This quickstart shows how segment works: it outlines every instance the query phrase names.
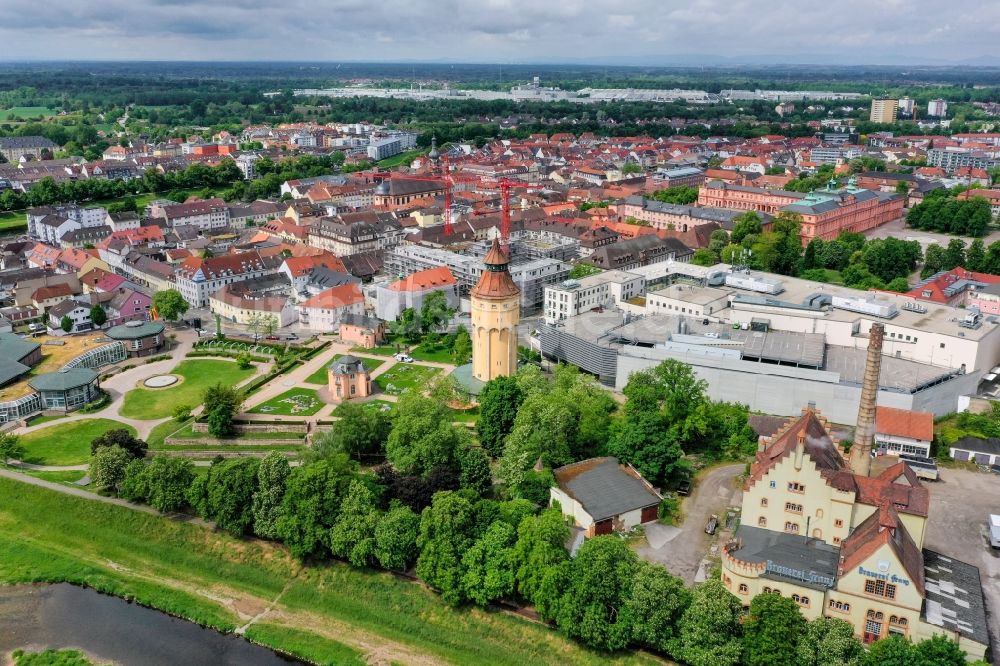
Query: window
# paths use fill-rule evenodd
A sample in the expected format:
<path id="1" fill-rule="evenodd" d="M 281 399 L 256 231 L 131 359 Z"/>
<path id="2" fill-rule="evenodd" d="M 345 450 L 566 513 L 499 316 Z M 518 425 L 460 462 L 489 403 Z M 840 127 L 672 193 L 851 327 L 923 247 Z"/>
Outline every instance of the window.
<path id="1" fill-rule="evenodd" d="M 840 537 L 834 537 L 833 539 L 833 543 L 834 545 L 838 545 L 842 542 L 841 541 Z"/>
<path id="2" fill-rule="evenodd" d="M 850 611 L 850 604 L 834 600 L 830 600 L 828 606 L 832 610 L 846 613 Z"/>
<path id="3" fill-rule="evenodd" d="M 823 518 L 824 514 L 822 509 L 818 508 L 816 511 L 816 518 Z"/>
<path id="4" fill-rule="evenodd" d="M 802 505 L 794 503 L 786 502 L 785 507 L 785 511 L 795 513 L 802 514 Z"/>
<path id="5" fill-rule="evenodd" d="M 758 526 L 761 527 L 766 527 L 767 521 L 765 517 L 761 516 L 758 520 Z"/>
<path id="6" fill-rule="evenodd" d="M 943 342 L 941 343 L 940 344 L 940 348 L 945 348 L 945 343 Z"/>
<path id="7" fill-rule="evenodd" d="M 769 486 L 771 488 L 776 488 L 776 482 L 775 480 L 771 480 Z"/>
<path id="8" fill-rule="evenodd" d="M 788 482 L 788 490 L 791 492 L 800 493 L 804 493 L 804 485 L 797 482 Z"/>
<path id="9" fill-rule="evenodd" d="M 790 533 L 795 534 L 799 534 L 799 525 L 796 523 L 790 521 L 785 523 L 784 531 Z"/>
<path id="10" fill-rule="evenodd" d="M 741 583 L 738 588 L 739 593 L 742 594 L 747 594 L 748 592 L 748 587 L 745 583 Z"/>
<path id="11" fill-rule="evenodd" d="M 896 593 L 896 585 L 885 583 L 887 582 L 881 580 L 867 579 L 865 583 L 865 593 L 876 596 L 884 597 L 890 599 L 895 599 Z"/>
<path id="12" fill-rule="evenodd" d="M 760 502 L 760 506 L 763 507 L 767 507 L 768 505 L 768 499 L 766 498 L 762 498 Z"/>
<path id="13" fill-rule="evenodd" d="M 814 528 L 812 534 L 813 538 L 820 539 L 822 539 L 822 530 L 818 528 Z"/>
<path id="14" fill-rule="evenodd" d="M 844 524 L 842 519 L 835 519 L 834 523 L 835 527 L 843 527 L 843 523 Z"/>

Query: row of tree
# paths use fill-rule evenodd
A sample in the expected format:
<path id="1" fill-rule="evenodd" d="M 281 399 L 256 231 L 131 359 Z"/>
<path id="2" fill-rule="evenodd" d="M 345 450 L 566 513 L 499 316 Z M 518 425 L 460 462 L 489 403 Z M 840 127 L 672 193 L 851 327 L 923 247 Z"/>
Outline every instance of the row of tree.
<path id="1" fill-rule="evenodd" d="M 916 229 L 975 237 L 980 237 L 985 235 L 992 220 L 992 214 L 989 202 L 983 197 L 972 196 L 966 199 L 958 199 L 956 190 L 941 189 L 929 192 L 923 201 L 912 208 L 908 213 L 906 219 L 908 225 Z"/>

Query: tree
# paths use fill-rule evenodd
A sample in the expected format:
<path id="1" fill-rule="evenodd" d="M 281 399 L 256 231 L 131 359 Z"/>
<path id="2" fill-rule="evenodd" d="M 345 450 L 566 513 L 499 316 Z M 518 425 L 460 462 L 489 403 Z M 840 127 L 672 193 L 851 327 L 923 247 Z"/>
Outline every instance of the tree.
<path id="1" fill-rule="evenodd" d="M 339 419 L 332 430 L 319 434 L 315 439 L 311 448 L 312 457 L 321 458 L 334 453 L 344 453 L 353 459 L 360 461 L 381 460 L 385 455 L 385 446 L 392 428 L 392 421 L 388 414 L 378 409 L 372 409 L 360 403 L 347 401 L 338 408 Z"/>
<path id="2" fill-rule="evenodd" d="M 925 251 L 924 262 L 924 267 L 921 273 L 923 278 L 943 270 L 946 260 L 945 253 L 945 249 L 935 243 L 928 245 Z"/>
<path id="3" fill-rule="evenodd" d="M 651 199 L 665 203 L 685 205 L 694 203 L 698 198 L 698 188 L 691 186 L 676 186 L 654 191 L 650 196 Z"/>
<path id="4" fill-rule="evenodd" d="M 462 563 L 465 570 L 463 584 L 466 596 L 480 606 L 485 606 L 495 600 L 508 597 L 513 593 L 515 585 L 513 546 L 515 541 L 516 531 L 506 521 L 494 521 L 463 556 Z"/>
<path id="5" fill-rule="evenodd" d="M 233 431 L 233 420 L 235 416 L 242 408 L 244 398 L 241 392 L 234 387 L 219 383 L 205 390 L 203 397 L 204 412 L 207 416 L 208 430 L 211 435 L 218 438 L 229 436 Z"/>
<path id="6" fill-rule="evenodd" d="M 896 193 L 904 195 L 908 195 L 910 187 L 908 181 L 901 180 L 897 182 L 895 189 Z"/>
<path id="7" fill-rule="evenodd" d="M 74 322 L 68 315 L 64 315 L 60 321 L 60 327 L 63 331 L 67 333 L 71 332 L 74 326 Z"/>
<path id="8" fill-rule="evenodd" d="M 918 241 L 904 241 L 893 238 L 870 240 L 862 250 L 861 260 L 870 273 L 887 283 L 897 277 L 906 277 L 915 269 L 917 262 L 921 257 L 921 248 Z"/>
<path id="9" fill-rule="evenodd" d="M 966 252 L 964 267 L 971 271 L 982 272 L 986 270 L 986 251 L 984 243 L 981 238 L 976 238 L 971 243 Z"/>
<path id="10" fill-rule="evenodd" d="M 681 618 L 679 629 L 678 657 L 691 666 L 733 666 L 740 662 L 742 648 L 740 639 L 742 607 L 740 601 L 726 589 L 720 579 L 713 578 L 695 588 L 690 605 Z"/>
<path id="11" fill-rule="evenodd" d="M 492 487 L 492 476 L 489 457 L 480 447 L 470 446 L 464 446 L 458 450 L 459 474 L 459 484 L 461 488 L 470 490 L 479 496 L 487 495 Z"/>
<path id="12" fill-rule="evenodd" d="M 718 258 L 713 252 L 707 248 L 699 248 L 694 254 L 691 260 L 692 264 L 700 266 L 712 266 L 720 261 Z"/>
<path id="13" fill-rule="evenodd" d="M 790 598 L 772 594 L 759 594 L 751 601 L 749 613 L 744 623 L 743 642 L 743 663 L 747 666 L 795 666 L 798 662 L 797 655 L 798 641 L 805 628 L 805 621 L 796 602 Z"/>
<path id="14" fill-rule="evenodd" d="M 329 530 L 335 524 L 341 503 L 355 474 L 355 466 L 345 454 L 336 454 L 324 459 L 295 468 L 288 477 L 280 515 L 275 530 L 294 556 L 301 560 L 311 557 L 323 556 L 328 552 L 326 546 Z"/>
<path id="15" fill-rule="evenodd" d="M 93 439 L 91 443 L 91 454 L 96 454 L 99 448 L 116 446 L 121 448 L 127 452 L 132 458 L 144 458 L 148 449 L 148 445 L 145 441 L 140 439 L 133 435 L 133 431 L 127 428 L 117 428 L 108 431 Z"/>
<path id="16" fill-rule="evenodd" d="M 89 475 L 94 485 L 98 490 L 106 492 L 116 492 L 125 476 L 125 471 L 130 462 L 135 459 L 130 452 L 116 445 L 100 447 L 92 453 L 89 466 Z"/>
<path id="17" fill-rule="evenodd" d="M 452 360 L 457 365 L 463 365 L 467 363 L 471 360 L 472 350 L 471 337 L 467 328 L 463 325 L 459 325 L 455 330 L 454 339 L 452 346 Z"/>
<path id="18" fill-rule="evenodd" d="M 436 290 L 424 296 L 421 304 L 420 315 L 421 331 L 425 334 L 441 330 L 454 314 L 454 310 L 448 306 L 446 295 L 443 290 Z"/>
<path id="19" fill-rule="evenodd" d="M 493 379 L 486 383 L 479 395 L 480 412 L 476 427 L 481 444 L 495 459 L 503 452 L 504 441 L 512 429 L 519 409 L 524 399 L 524 395 L 514 377 L 502 376 Z"/>
<path id="20" fill-rule="evenodd" d="M 958 643 L 940 634 L 936 634 L 930 638 L 922 641 L 915 646 L 915 663 L 919 666 L 965 666 L 967 662 L 965 652 L 959 647 Z"/>
<path id="21" fill-rule="evenodd" d="M 185 314 L 190 306 L 177 289 L 167 289 L 166 290 L 158 291 L 153 295 L 153 307 L 159 316 L 169 321 L 175 321 Z"/>
<path id="22" fill-rule="evenodd" d="M 961 239 L 953 238 L 949 242 L 944 251 L 944 257 L 943 270 L 950 270 L 956 267 L 963 266 L 965 262 L 965 244 Z"/>
<path id="23" fill-rule="evenodd" d="M 225 530 L 236 536 L 243 536 L 253 525 L 253 497 L 256 492 L 260 461 L 254 458 L 231 458 L 213 464 L 205 477 L 199 477 L 199 483 L 194 484 L 189 495 L 191 505 L 204 517 L 215 521 L 218 528 Z"/>
<path id="24" fill-rule="evenodd" d="M 691 595 L 680 578 L 672 575 L 664 567 L 641 560 L 634 576 L 631 594 L 627 601 L 623 613 L 632 618 L 632 641 L 652 648 L 661 652 L 669 654 L 675 652 L 677 637 L 677 627 L 682 616 L 691 602 Z"/>
<path id="25" fill-rule="evenodd" d="M 375 495 L 367 485 L 359 479 L 355 479 L 350 484 L 335 524 L 330 532 L 328 545 L 333 556 L 346 560 L 356 567 L 369 566 L 375 562 L 377 550 L 376 531 L 381 519 Z"/>
<path id="26" fill-rule="evenodd" d="M 632 635 L 634 618 L 624 611 L 632 594 L 633 578 L 637 569 L 637 556 L 619 537 L 610 535 L 594 537 L 585 541 L 573 561 L 569 583 L 559 603 L 558 624 L 563 631 L 590 647 L 610 652 L 622 649 L 628 645 Z"/>
<path id="27" fill-rule="evenodd" d="M 155 456 L 145 469 L 145 474 L 147 493 L 146 500 L 148 504 L 162 513 L 178 511 L 186 505 L 186 493 L 194 477 L 194 468 L 192 462 L 184 458 L 168 456 Z M 129 473 L 126 469 L 126 479 Z M 133 466 L 130 462 L 129 470 Z"/>
<path id="28" fill-rule="evenodd" d="M 802 666 L 857 666 L 864 654 L 863 646 L 854 636 L 853 626 L 848 622 L 840 619 L 820 617 L 809 622 L 801 636 L 798 645 L 796 663 Z"/>
<path id="29" fill-rule="evenodd" d="M 107 313 L 101 304 L 97 303 L 92 306 L 90 310 L 90 319 L 94 326 L 98 328 L 102 327 L 107 321 Z"/>
<path id="30" fill-rule="evenodd" d="M 400 312 L 395 322 L 392 323 L 391 330 L 394 335 L 403 337 L 407 342 L 412 343 L 419 342 L 421 334 L 421 322 L 417 312 L 412 308 L 406 308 Z"/>
<path id="31" fill-rule="evenodd" d="M 892 634 L 871 644 L 862 662 L 863 666 L 912 666 L 916 661 L 916 652 L 911 642 L 903 636 Z"/>
<path id="32" fill-rule="evenodd" d="M 426 475 L 435 467 L 440 465 L 456 467 L 458 448 L 470 440 L 467 430 L 453 427 L 445 406 L 436 400 L 414 393 L 404 395 L 398 402 L 392 428 L 386 443 L 386 457 L 400 473 Z"/>
<path id="33" fill-rule="evenodd" d="M 464 594 L 462 557 L 473 544 L 475 526 L 473 508 L 470 502 L 455 492 L 446 491 L 435 494 L 431 506 L 425 509 L 421 517 L 420 530 L 417 542 L 420 553 L 416 566 L 416 574 L 429 585 L 440 591 L 445 602 L 456 606 L 464 600 Z"/>
<path id="34" fill-rule="evenodd" d="M 762 224 L 760 216 L 754 211 L 748 211 L 733 219 L 734 224 L 731 236 L 732 242 L 737 245 L 742 244 L 745 239 L 750 236 L 757 237 L 762 233 Z"/>
<path id="35" fill-rule="evenodd" d="M 20 443 L 20 439 L 18 435 L 7 432 L 0 432 L 0 466 L 7 466 L 8 460 L 13 459 L 19 460 L 23 458 L 25 452 L 23 447 Z"/>
<path id="36" fill-rule="evenodd" d="M 281 515 L 282 503 L 285 492 L 286 483 L 291 471 L 287 457 L 278 451 L 272 451 L 263 458 L 258 469 L 257 488 L 252 498 L 253 532 L 260 537 L 274 539 L 278 537 L 277 522 Z"/>
<path id="37" fill-rule="evenodd" d="M 387 569 L 399 571 L 405 571 L 413 563 L 421 520 L 419 516 L 406 506 L 396 506 L 381 516 L 375 530 L 375 555 L 380 565 Z"/>

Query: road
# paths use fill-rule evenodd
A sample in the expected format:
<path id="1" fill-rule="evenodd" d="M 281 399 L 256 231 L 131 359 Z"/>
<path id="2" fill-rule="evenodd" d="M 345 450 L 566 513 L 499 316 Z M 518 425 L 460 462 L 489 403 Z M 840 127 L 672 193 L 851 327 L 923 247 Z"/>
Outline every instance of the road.
<path id="1" fill-rule="evenodd" d="M 727 507 L 740 505 L 743 491 L 735 485 L 735 479 L 743 472 L 745 465 L 740 463 L 711 468 L 696 479 L 692 492 L 682 503 L 683 524 L 679 527 L 671 527 L 653 523 L 646 526 L 647 543 L 637 548 L 637 553 L 644 559 L 662 564 L 670 571 L 690 584 L 694 582 L 702 561 L 705 557 L 713 538 L 703 532 L 711 514 L 723 516 Z"/>

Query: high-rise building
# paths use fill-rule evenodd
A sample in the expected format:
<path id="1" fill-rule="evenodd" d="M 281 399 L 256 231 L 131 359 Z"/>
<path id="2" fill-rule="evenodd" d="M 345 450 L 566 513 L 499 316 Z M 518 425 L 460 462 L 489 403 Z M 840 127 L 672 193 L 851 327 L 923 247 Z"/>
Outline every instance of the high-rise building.
<path id="1" fill-rule="evenodd" d="M 899 100 L 883 98 L 874 98 L 872 102 L 870 117 L 870 122 L 883 123 L 893 123 L 896 121 L 899 108 Z"/>
<path id="2" fill-rule="evenodd" d="M 496 377 L 513 375 L 517 368 L 517 327 L 520 315 L 520 290 L 508 271 L 509 258 L 496 239 L 484 259 L 485 269 L 477 284 L 470 293 L 473 358 L 472 369 L 474 378 L 486 383 Z"/>
<path id="3" fill-rule="evenodd" d="M 902 118 L 912 118 L 915 110 L 915 102 L 912 98 L 904 97 L 898 101 L 898 115 Z"/>
<path id="4" fill-rule="evenodd" d="M 943 118 L 947 115 L 947 110 L 948 104 L 945 100 L 938 98 L 928 102 L 928 111 L 927 109 L 928 116 Z"/>

